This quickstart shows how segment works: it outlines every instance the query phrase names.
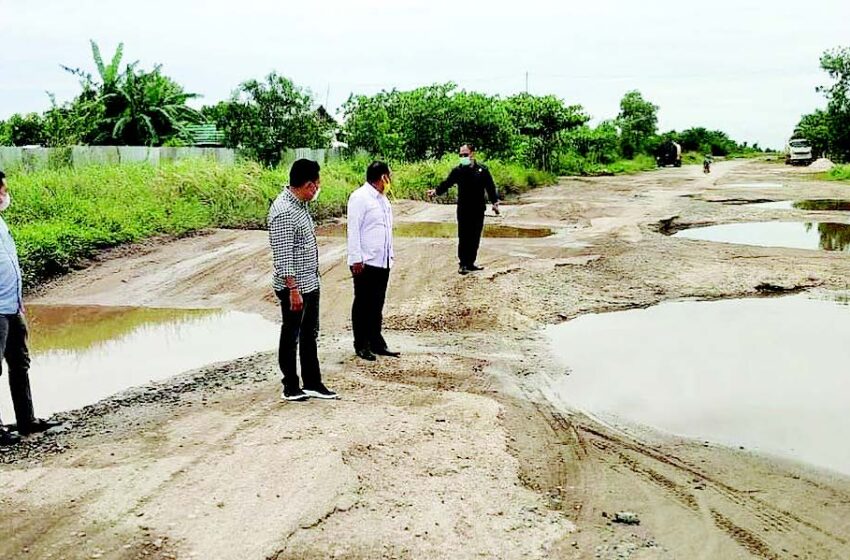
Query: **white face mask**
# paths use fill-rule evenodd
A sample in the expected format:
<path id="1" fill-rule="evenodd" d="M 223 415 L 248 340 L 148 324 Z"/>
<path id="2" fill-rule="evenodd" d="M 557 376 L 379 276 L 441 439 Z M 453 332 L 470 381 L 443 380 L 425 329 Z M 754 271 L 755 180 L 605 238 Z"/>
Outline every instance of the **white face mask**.
<path id="1" fill-rule="evenodd" d="M 10 206 L 11 202 L 11 194 L 7 192 L 6 192 L 4 196 L 0 199 L 0 212 L 4 211 Z"/>
<path id="2" fill-rule="evenodd" d="M 313 196 L 310 200 L 312 202 L 317 200 L 319 196 L 320 190 L 321 192 L 321 187 L 320 187 L 316 189 L 316 191 Z"/>

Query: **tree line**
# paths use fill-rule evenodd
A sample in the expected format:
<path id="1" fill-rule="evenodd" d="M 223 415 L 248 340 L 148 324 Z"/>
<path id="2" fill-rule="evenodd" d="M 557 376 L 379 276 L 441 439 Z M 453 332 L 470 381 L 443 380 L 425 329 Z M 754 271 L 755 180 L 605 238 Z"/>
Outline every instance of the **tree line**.
<path id="1" fill-rule="evenodd" d="M 274 72 L 259 80 L 246 80 L 236 88 L 229 99 L 195 110 L 187 102 L 198 97 L 164 74 L 160 64 L 147 71 L 136 62 L 123 64 L 123 44 L 105 61 L 96 42 L 90 42 L 97 74 L 92 75 L 77 68 L 61 67 L 79 79 L 80 93 L 67 103 L 58 104 L 52 95 L 50 108 L 42 114 L 13 115 L 0 125 L 0 145 L 125 145 L 176 146 L 193 144 L 193 124 L 215 124 L 224 146 L 240 149 L 244 155 L 271 166 L 278 164 L 283 149 L 299 147 L 326 148 L 336 139 L 351 148 L 394 161 L 416 161 L 441 157 L 468 141 L 490 157 L 519 162 L 552 172 L 566 172 L 577 160 L 602 165 L 643 154 L 654 155 L 663 143 L 677 140 L 685 149 L 719 156 L 760 148 L 738 143 L 723 132 L 699 127 L 681 131 L 658 132 L 658 107 L 636 90 L 624 94 L 617 117 L 590 126 L 591 118 L 581 105 L 569 104 L 556 96 L 522 93 L 506 97 L 463 90 L 452 83 L 430 85 L 407 91 L 392 90 L 370 95 L 351 95 L 341 110 L 340 123 L 319 105 L 311 92 Z"/>
<path id="2" fill-rule="evenodd" d="M 816 155 L 827 155 L 837 162 L 850 163 L 850 47 L 840 47 L 824 52 L 820 59 L 820 66 L 828 75 L 833 83 L 816 88 L 819 92 L 823 93 L 827 102 L 826 107 L 802 116 L 792 135 L 809 139 Z"/>

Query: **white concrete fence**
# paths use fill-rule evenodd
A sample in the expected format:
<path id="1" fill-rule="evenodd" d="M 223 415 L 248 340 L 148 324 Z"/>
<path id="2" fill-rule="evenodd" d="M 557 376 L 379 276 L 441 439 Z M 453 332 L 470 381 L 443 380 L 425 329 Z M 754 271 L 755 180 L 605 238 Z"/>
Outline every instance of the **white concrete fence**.
<path id="1" fill-rule="evenodd" d="M 39 147 L 0 147 L 0 170 L 8 170 L 22 168 L 28 171 L 69 167 L 82 167 L 90 165 L 113 165 L 125 163 L 148 163 L 152 165 L 189 159 L 207 159 L 225 165 L 233 165 L 239 157 L 238 150 L 223 148 L 179 147 L 111 146 L 80 146 L 49 148 Z M 322 149 L 299 148 L 282 151 L 282 164 L 287 165 L 299 158 L 307 158 L 323 163 L 344 157 L 344 152 L 338 148 Z"/>

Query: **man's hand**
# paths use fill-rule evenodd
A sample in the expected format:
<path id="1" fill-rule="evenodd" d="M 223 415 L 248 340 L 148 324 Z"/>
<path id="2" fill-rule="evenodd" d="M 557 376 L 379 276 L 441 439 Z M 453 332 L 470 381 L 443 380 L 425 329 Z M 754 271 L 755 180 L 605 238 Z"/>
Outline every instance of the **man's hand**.
<path id="1" fill-rule="evenodd" d="M 364 268 L 364 264 L 365 263 L 362 262 L 358 263 L 354 263 L 351 267 L 351 269 L 353 276 L 358 276 L 363 273 Z"/>
<path id="2" fill-rule="evenodd" d="M 436 189 L 430 189 L 426 191 L 426 195 L 430 198 L 434 198 L 437 194 Z"/>
<path id="3" fill-rule="evenodd" d="M 293 312 L 300 312 L 303 308 L 304 304 L 302 296 L 297 288 L 292 288 L 289 290 L 290 310 Z"/>
<path id="4" fill-rule="evenodd" d="M 492 204 L 492 209 L 495 215 L 500 215 L 500 206 L 498 201 L 497 201 Z"/>

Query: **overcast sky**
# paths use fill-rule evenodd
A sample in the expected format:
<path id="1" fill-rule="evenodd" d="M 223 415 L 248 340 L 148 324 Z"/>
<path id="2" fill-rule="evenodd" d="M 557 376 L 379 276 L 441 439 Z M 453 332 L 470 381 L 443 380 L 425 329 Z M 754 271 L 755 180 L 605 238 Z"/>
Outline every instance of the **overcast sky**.
<path id="1" fill-rule="evenodd" d="M 333 110 L 353 93 L 370 93 L 395 87 L 402 89 L 452 80 L 465 89 L 507 95 L 525 90 L 527 73 L 530 93 L 558 95 L 566 101 L 583 105 L 595 120 L 615 117 L 622 94 L 635 88 L 660 107 L 660 126 L 663 130 L 702 126 L 725 130 L 734 138 L 780 148 L 801 115 L 825 104 L 815 87 L 829 80 L 817 65 L 823 50 L 850 43 L 850 0 L 774 0 L 767 2 L 716 0 L 700 4 L 677 1 L 598 0 L 574 6 L 568 1 L 439 0 L 396 2 L 376 0 L 303 0 L 297 3 L 264 1 L 114 0 L 0 0 L 0 119 L 16 112 L 42 111 L 50 105 L 45 91 L 55 92 L 60 101 L 71 99 L 79 89 L 76 79 L 59 68 L 63 64 L 94 71 L 88 40 L 95 39 L 107 57 L 121 41 L 125 42 L 125 61 L 139 60 L 144 68 L 161 62 L 165 72 L 209 104 L 228 97 L 237 83 L 275 70 L 309 89 Z"/>

